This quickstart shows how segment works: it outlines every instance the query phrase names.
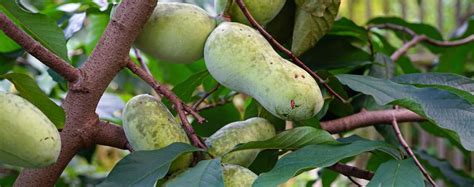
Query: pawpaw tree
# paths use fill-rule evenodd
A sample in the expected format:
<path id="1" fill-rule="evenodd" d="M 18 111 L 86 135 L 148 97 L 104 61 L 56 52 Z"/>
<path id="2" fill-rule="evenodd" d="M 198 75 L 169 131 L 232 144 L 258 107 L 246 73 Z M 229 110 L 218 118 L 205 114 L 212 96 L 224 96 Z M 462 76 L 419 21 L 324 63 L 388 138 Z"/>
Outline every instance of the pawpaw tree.
<path id="1" fill-rule="evenodd" d="M 364 14 L 357 3 L 337 0 L 228 0 L 180 1 L 176 0 L 62 1 L 0 0 L 0 186 L 223 186 L 227 187 L 268 186 L 347 186 L 351 184 L 373 186 L 473 186 L 472 153 L 474 149 L 474 68 L 474 18 L 467 16 L 458 18 L 453 34 L 446 33 L 444 28 L 399 17 L 371 16 L 362 24 L 353 14 Z M 386 1 L 384 7 L 391 11 L 391 4 Z M 447 151 L 453 159 L 445 160 Z M 420 11 L 427 4 L 419 3 Z M 348 18 L 344 11 L 352 12 Z"/>

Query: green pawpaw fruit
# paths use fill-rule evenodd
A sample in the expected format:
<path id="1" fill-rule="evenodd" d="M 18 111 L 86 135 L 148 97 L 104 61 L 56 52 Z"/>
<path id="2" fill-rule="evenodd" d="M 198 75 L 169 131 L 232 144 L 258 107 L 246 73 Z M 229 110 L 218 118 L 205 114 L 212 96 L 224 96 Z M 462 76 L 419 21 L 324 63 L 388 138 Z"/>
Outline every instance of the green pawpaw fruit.
<path id="1" fill-rule="evenodd" d="M 286 1 L 287 0 L 244 0 L 246 7 L 252 15 L 257 22 L 262 25 L 265 25 L 277 16 L 277 15 L 283 7 Z M 250 24 L 238 5 L 234 0 L 230 8 L 230 14 L 232 21 L 234 21 L 249 25 Z M 215 8 L 217 13 L 222 13 L 225 9 L 228 0 L 215 0 Z"/>
<path id="2" fill-rule="evenodd" d="M 153 13 L 145 25 L 135 42 L 136 47 L 147 54 L 163 61 L 174 63 L 191 63 L 202 58 L 203 54 L 203 50 L 206 39 L 215 27 L 216 23 L 214 19 L 208 15 L 206 11 L 192 4 L 180 3 L 158 3 Z"/>
<path id="3" fill-rule="evenodd" d="M 176 142 L 190 143 L 185 131 L 172 115 L 165 105 L 151 96 L 147 95 L 137 95 L 127 102 L 123 112 L 123 126 L 127 139 L 134 150 L 154 150 L 162 148 Z M 170 168 L 170 172 L 172 172 L 186 168 L 192 163 L 192 154 L 191 153 L 180 156 L 173 162 Z"/>
<path id="4" fill-rule="evenodd" d="M 226 125 L 207 138 L 205 142 L 209 149 L 208 150 L 209 154 L 215 157 L 222 157 L 222 162 L 225 163 L 235 164 L 247 167 L 254 161 L 260 150 L 256 149 L 248 150 L 236 151 L 231 153 L 227 153 L 230 151 L 237 145 L 241 143 L 245 143 L 253 141 L 259 141 L 266 140 L 273 137 L 276 134 L 274 126 L 268 121 L 265 119 L 256 117 L 242 121 L 234 122 Z"/>
<path id="5" fill-rule="evenodd" d="M 227 187 L 251 187 L 254 182 L 257 178 L 258 176 L 250 170 L 244 167 L 237 165 L 228 164 L 224 164 L 223 168 L 224 186 Z"/>
<path id="6" fill-rule="evenodd" d="M 207 68 L 212 76 L 221 84 L 235 91 L 245 93 L 253 97 L 268 111 L 279 118 L 287 120 L 299 121 L 309 119 L 317 114 L 322 108 L 324 101 L 322 97 L 320 89 L 316 82 L 306 71 L 292 63 L 281 57 L 274 51 L 272 47 L 256 30 L 243 24 L 231 22 L 224 22 L 219 25 L 211 34 L 206 42 L 204 55 Z"/>
<path id="7" fill-rule="evenodd" d="M 38 168 L 48 166 L 56 162 L 61 150 L 61 142 L 59 133 L 54 124 L 35 106 L 23 98 L 16 95 L 10 94 L 0 93 L 0 163 L 8 164 L 28 168 Z"/>

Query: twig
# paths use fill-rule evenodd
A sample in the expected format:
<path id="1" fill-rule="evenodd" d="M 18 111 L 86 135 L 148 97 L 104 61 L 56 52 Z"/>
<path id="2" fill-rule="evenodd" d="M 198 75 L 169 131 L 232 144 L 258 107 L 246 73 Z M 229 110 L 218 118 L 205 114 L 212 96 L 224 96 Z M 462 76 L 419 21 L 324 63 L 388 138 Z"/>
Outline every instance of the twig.
<path id="1" fill-rule="evenodd" d="M 357 186 L 360 187 L 361 187 L 363 186 L 350 176 L 345 175 L 349 180 Z"/>
<path id="2" fill-rule="evenodd" d="M 337 119 L 333 120 L 325 121 L 320 122 L 321 128 L 333 134 L 344 132 L 355 129 L 380 124 L 389 124 L 392 120 L 394 114 L 399 122 L 424 121 L 425 119 L 417 114 L 406 109 L 387 109 L 389 110 L 369 111 L 363 110 L 360 112 L 352 115 Z"/>
<path id="3" fill-rule="evenodd" d="M 374 175 L 372 172 L 361 169 L 351 166 L 339 163 L 337 163 L 327 168 L 342 174 L 346 176 L 350 176 L 363 179 L 370 180 L 372 179 Z"/>
<path id="4" fill-rule="evenodd" d="M 195 111 L 199 105 L 203 102 L 211 95 L 218 90 L 221 85 L 218 82 L 217 85 L 212 89 L 208 92 L 196 102 L 195 101 L 195 105 L 194 103 L 192 107 Z"/>
<path id="5" fill-rule="evenodd" d="M 391 58 L 392 61 L 395 62 L 411 48 L 420 42 L 426 39 L 427 37 L 424 35 L 416 35 L 416 36 L 412 38 L 409 42 L 406 43 L 400 48 L 393 53 L 390 58 Z"/>
<path id="6" fill-rule="evenodd" d="M 275 47 L 289 56 L 292 60 L 295 63 L 306 71 L 321 84 L 323 84 L 326 89 L 333 95 L 337 98 L 344 103 L 345 103 L 349 102 L 346 100 L 336 92 L 329 86 L 327 81 L 323 79 L 308 67 L 297 57 L 289 50 L 287 49 L 277 41 L 258 23 L 253 17 L 245 6 L 245 3 L 241 0 L 235 0 L 246 17 L 253 27 L 254 27 Z"/>
<path id="7" fill-rule="evenodd" d="M 370 30 L 373 28 L 386 29 L 401 31 L 413 37 L 410 41 L 406 43 L 403 47 L 397 50 L 391 57 L 392 61 L 396 61 L 412 47 L 421 42 L 426 42 L 430 44 L 435 46 L 446 47 L 453 47 L 463 45 L 472 42 L 474 42 L 474 34 L 471 35 L 462 39 L 454 41 L 441 41 L 430 38 L 425 35 L 421 34 L 418 34 L 414 31 L 406 27 L 394 24 L 381 24 L 379 25 L 372 25 L 367 28 Z"/>
<path id="8" fill-rule="evenodd" d="M 130 59 L 127 67 L 135 74 L 141 78 L 153 88 L 157 93 L 161 94 L 170 100 L 174 105 L 182 124 L 182 125 L 186 132 L 188 136 L 192 141 L 194 146 L 206 149 L 206 145 L 202 143 L 202 140 L 196 135 L 194 130 L 188 120 L 186 116 L 185 111 L 189 112 L 192 115 L 199 121 L 200 118 L 202 123 L 205 120 L 190 107 L 186 105 L 171 91 L 165 87 L 158 84 L 158 82 L 150 75 L 146 73 L 143 69 L 139 67 Z"/>
<path id="9" fill-rule="evenodd" d="M 55 54 L 51 52 L 41 44 L 34 39 L 11 21 L 7 16 L 0 12 L 0 29 L 3 30 L 6 35 L 17 42 L 21 46 L 29 53 L 35 57 L 40 61 L 56 72 L 63 77 L 68 81 L 72 83 L 77 81 L 80 77 L 80 71 L 59 57 Z"/>
<path id="10" fill-rule="evenodd" d="M 137 59 L 137 60 L 140 64 L 143 70 L 144 69 L 149 75 L 153 75 L 152 74 L 145 62 L 144 62 L 142 57 L 138 49 L 137 48 L 133 48 L 133 50 Z M 153 90 L 151 93 L 152 95 L 156 97 L 161 98 L 160 95 L 156 93 L 157 92 Z"/>
<path id="11" fill-rule="evenodd" d="M 396 116 L 393 113 L 392 115 L 392 126 L 400 143 L 404 148 L 409 155 L 409 156 L 413 158 L 417 166 L 423 174 L 428 181 L 434 186 L 436 187 L 437 186 L 436 183 L 431 177 L 422 165 L 414 154 L 412 150 L 407 143 L 403 137 L 400 130 L 398 125 Z"/>

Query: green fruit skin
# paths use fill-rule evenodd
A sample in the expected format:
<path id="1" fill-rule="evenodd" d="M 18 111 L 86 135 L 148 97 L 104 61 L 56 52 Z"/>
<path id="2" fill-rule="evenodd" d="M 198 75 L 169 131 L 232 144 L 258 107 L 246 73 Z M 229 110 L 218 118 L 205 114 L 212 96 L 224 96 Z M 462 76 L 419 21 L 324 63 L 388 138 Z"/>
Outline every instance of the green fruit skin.
<path id="1" fill-rule="evenodd" d="M 206 43 L 204 56 L 207 68 L 212 76 L 223 85 L 235 91 L 245 93 L 256 99 L 267 111 L 280 118 L 286 120 L 299 121 L 309 119 L 317 114 L 322 108 L 324 101 L 322 97 L 320 89 L 315 80 L 304 70 L 292 63 L 281 57 L 276 53 L 268 42 L 254 29 L 242 24 L 230 22 L 223 22 L 211 34 Z"/>
<path id="2" fill-rule="evenodd" d="M 237 145 L 241 143 L 245 143 L 253 141 L 259 141 L 266 140 L 275 136 L 276 134 L 274 126 L 267 120 L 262 118 L 257 117 L 242 121 L 234 122 L 226 125 L 217 131 L 207 139 L 205 142 L 208 147 L 208 152 L 215 157 L 222 157 L 222 162 L 227 163 L 239 165 L 247 167 L 254 161 L 260 150 L 256 149 L 249 150 L 245 150 L 228 153 L 230 151 Z"/>
<path id="3" fill-rule="evenodd" d="M 262 25 L 265 25 L 278 15 L 278 14 L 285 4 L 286 0 L 244 0 L 245 5 L 246 7 L 257 22 Z M 230 14 L 232 21 L 238 22 L 243 24 L 250 25 L 247 19 L 234 0 L 230 10 Z M 226 4 L 228 0 L 215 0 L 215 8 L 217 13 L 222 13 L 225 9 Z"/>
<path id="4" fill-rule="evenodd" d="M 127 102 L 123 112 L 123 126 L 127 139 L 134 150 L 154 150 L 162 148 L 176 142 L 190 143 L 185 131 L 175 119 L 166 106 L 152 96 L 146 95 L 137 95 Z M 172 172 L 186 168 L 191 164 L 192 158 L 192 154 L 185 154 L 176 159 L 170 167 L 170 172 Z"/>
<path id="5" fill-rule="evenodd" d="M 250 170 L 244 167 L 237 165 L 228 164 L 224 164 L 223 168 L 224 186 L 227 187 L 251 187 L 254 182 L 257 178 L 258 176 Z"/>
<path id="6" fill-rule="evenodd" d="M 60 153 L 61 145 L 60 135 L 55 126 L 41 111 L 32 104 L 21 97 L 11 94 L 0 93 L 0 163 L 8 164 L 28 168 L 38 168 L 48 166 L 56 162 Z"/>
<path id="7" fill-rule="evenodd" d="M 216 23 L 214 19 L 208 15 L 206 11 L 192 4 L 178 3 L 158 3 L 153 13 L 145 25 L 135 42 L 136 47 L 147 54 L 163 61 L 174 63 L 192 63 L 202 58 L 203 54 L 203 50 L 206 39 L 215 27 Z"/>

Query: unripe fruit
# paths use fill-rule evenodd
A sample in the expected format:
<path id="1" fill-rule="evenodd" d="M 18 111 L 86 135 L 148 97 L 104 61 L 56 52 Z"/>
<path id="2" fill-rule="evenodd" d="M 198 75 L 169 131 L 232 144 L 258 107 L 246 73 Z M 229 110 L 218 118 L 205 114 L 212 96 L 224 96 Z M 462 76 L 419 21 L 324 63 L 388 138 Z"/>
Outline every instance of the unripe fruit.
<path id="1" fill-rule="evenodd" d="M 276 134 L 274 126 L 268 121 L 262 118 L 257 117 L 242 121 L 234 122 L 226 125 L 217 131 L 207 139 L 205 142 L 208 147 L 208 151 L 212 156 L 217 157 L 222 157 L 222 162 L 225 163 L 235 164 L 247 167 L 254 161 L 260 150 L 256 149 L 248 150 L 236 151 L 231 153 L 227 153 L 230 151 L 237 145 L 241 143 L 245 143 L 253 141 L 259 141 L 266 140 L 273 137 Z"/>
<path id="2" fill-rule="evenodd" d="M 246 7 L 257 22 L 262 25 L 265 25 L 273 19 L 278 14 L 285 4 L 286 0 L 244 0 L 245 5 Z M 229 12 L 232 20 L 238 22 L 250 25 L 250 24 L 238 5 L 234 0 L 232 4 Z M 225 9 L 226 4 L 228 0 L 216 0 L 215 3 L 216 13 L 222 13 Z"/>
<path id="3" fill-rule="evenodd" d="M 254 182 L 257 178 L 258 176 L 254 173 L 248 169 L 241 166 L 229 164 L 224 164 L 223 168 L 224 186 L 227 187 L 251 187 Z"/>
<path id="4" fill-rule="evenodd" d="M 123 127 L 127 138 L 131 146 L 136 150 L 154 150 L 162 148 L 176 142 L 190 143 L 185 131 L 175 119 L 166 106 L 152 96 L 146 95 L 137 95 L 127 102 L 123 112 Z M 192 154 L 185 154 L 176 159 L 170 167 L 170 173 L 178 170 L 187 168 L 191 164 L 192 158 Z"/>
<path id="5" fill-rule="evenodd" d="M 0 163 L 9 164 L 29 168 L 38 168 L 48 166 L 55 163 L 60 153 L 61 147 L 60 135 L 53 123 L 37 108 L 26 100 L 21 97 L 11 94 L 0 93 Z"/>
<path id="6" fill-rule="evenodd" d="M 203 50 L 206 39 L 215 27 L 216 24 L 214 19 L 208 15 L 206 11 L 192 4 L 178 3 L 158 3 L 153 13 L 145 25 L 138 37 L 135 43 L 138 48 L 147 54 L 161 60 L 174 63 L 191 63 L 202 58 L 203 54 Z"/>
<path id="7" fill-rule="evenodd" d="M 279 118 L 287 120 L 299 121 L 308 119 L 316 115 L 321 109 L 324 102 L 319 87 L 314 79 L 304 70 L 292 63 L 281 57 L 276 53 L 268 42 L 254 29 L 242 24 L 229 22 L 224 22 L 217 27 L 211 34 L 206 42 L 205 51 L 205 60 L 207 68 L 212 76 L 221 84 L 235 91 L 246 93 L 254 98 L 268 111 Z"/>

